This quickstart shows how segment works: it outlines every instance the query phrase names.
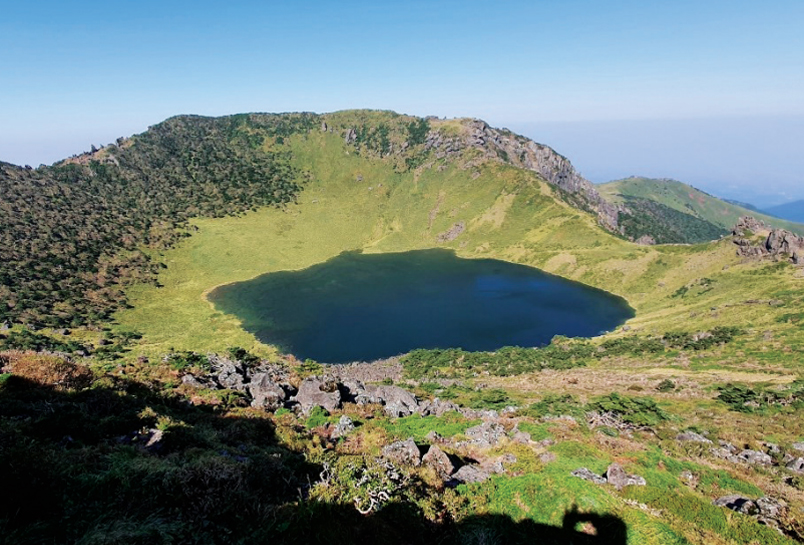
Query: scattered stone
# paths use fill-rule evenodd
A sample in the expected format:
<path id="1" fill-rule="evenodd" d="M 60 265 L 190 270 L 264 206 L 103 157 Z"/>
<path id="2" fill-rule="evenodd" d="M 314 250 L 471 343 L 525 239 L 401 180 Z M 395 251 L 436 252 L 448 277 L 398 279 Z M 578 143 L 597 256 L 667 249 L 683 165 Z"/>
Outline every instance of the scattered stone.
<path id="1" fill-rule="evenodd" d="M 694 473 L 688 470 L 684 470 L 679 476 L 682 481 L 689 485 L 694 486 L 697 479 Z"/>
<path id="2" fill-rule="evenodd" d="M 5 322 L 4 322 L 0 324 L 0 331 L 5 331 L 10 330 L 11 327 L 9 323 Z"/>
<path id="3" fill-rule="evenodd" d="M 187 374 L 181 377 L 181 383 L 192 388 L 199 389 L 205 387 L 205 383 L 198 380 L 193 374 Z"/>
<path id="4" fill-rule="evenodd" d="M 442 451 L 437 445 L 431 445 L 428 451 L 422 459 L 422 465 L 433 468 L 442 480 L 447 481 L 455 470 L 454 466 L 450 460 L 447 454 Z"/>
<path id="5" fill-rule="evenodd" d="M 717 458 L 722 459 L 729 461 L 733 463 L 740 463 L 742 460 L 732 453 L 729 449 L 721 447 L 710 449 L 710 453 Z"/>
<path id="6" fill-rule="evenodd" d="M 399 465 L 406 465 L 419 466 L 421 463 L 421 454 L 412 437 L 404 441 L 397 441 L 387 446 L 382 449 L 382 456 L 390 461 Z"/>
<path id="7" fill-rule="evenodd" d="M 267 372 L 253 375 L 251 382 L 247 386 L 247 390 L 252 398 L 251 406 L 263 408 L 267 410 L 274 411 L 282 407 L 286 399 L 286 393 L 281 387 L 273 382 Z"/>
<path id="8" fill-rule="evenodd" d="M 528 433 L 517 429 L 512 436 L 512 441 L 516 443 L 523 444 L 529 444 L 531 441 L 531 435 Z"/>
<path id="9" fill-rule="evenodd" d="M 572 472 L 571 475 L 600 485 L 605 484 L 607 481 L 606 477 L 601 476 L 592 472 L 589 469 L 582 467 Z"/>
<path id="10" fill-rule="evenodd" d="M 645 486 L 646 482 L 644 478 L 640 476 L 627 474 L 619 464 L 613 463 L 608 468 L 605 476 L 608 483 L 612 484 L 616 488 L 620 490 L 626 486 L 632 485 Z"/>
<path id="11" fill-rule="evenodd" d="M 445 438 L 435 431 L 431 430 L 427 435 L 426 438 L 431 444 L 441 444 L 446 442 Z"/>
<path id="12" fill-rule="evenodd" d="M 448 230 L 438 235 L 436 238 L 439 243 L 449 242 L 454 240 L 464 232 L 466 227 L 464 222 L 460 221 L 451 226 Z"/>
<path id="13" fill-rule="evenodd" d="M 541 462 L 546 464 L 554 461 L 558 458 L 557 457 L 554 453 L 550 452 L 545 452 L 540 455 L 539 458 Z"/>
<path id="14" fill-rule="evenodd" d="M 470 443 L 483 448 L 489 448 L 496 445 L 505 434 L 505 430 L 500 424 L 493 422 L 484 422 L 481 424 L 467 429 L 465 433 L 470 439 Z"/>
<path id="15" fill-rule="evenodd" d="M 756 500 L 756 504 L 761 516 L 771 519 L 777 519 L 784 515 L 787 507 L 785 502 L 771 497 L 763 497 Z"/>
<path id="16" fill-rule="evenodd" d="M 420 403 L 418 411 L 422 416 L 434 415 L 441 418 L 445 413 L 453 411 L 459 411 L 459 406 L 449 401 L 443 401 L 437 398 L 431 400 L 426 400 Z"/>
<path id="17" fill-rule="evenodd" d="M 245 370 L 241 363 L 214 355 L 209 357 L 209 362 L 212 368 L 213 375 L 221 388 L 245 391 Z"/>
<path id="18" fill-rule="evenodd" d="M 803 452 L 804 452 L 804 442 L 796 442 L 791 445 L 791 448 L 798 451 Z"/>
<path id="19" fill-rule="evenodd" d="M 346 435 L 355 429 L 355 426 L 351 418 L 346 415 L 342 415 L 339 420 L 338 424 L 334 428 L 331 435 L 334 438 L 342 437 Z"/>
<path id="20" fill-rule="evenodd" d="M 676 438 L 677 441 L 688 442 L 697 442 L 701 443 L 712 444 L 712 441 L 700 434 L 691 431 L 687 431 L 677 435 Z"/>
<path id="21" fill-rule="evenodd" d="M 718 441 L 718 443 L 721 447 L 731 454 L 736 454 L 738 451 L 737 447 L 732 444 L 722 440 Z"/>
<path id="22" fill-rule="evenodd" d="M 453 474 L 452 478 L 456 481 L 463 483 L 479 483 L 488 480 L 490 476 L 489 472 L 476 465 L 465 465 Z"/>
<path id="23" fill-rule="evenodd" d="M 725 507 L 734 511 L 748 515 L 754 515 L 759 513 L 759 509 L 754 501 L 748 498 L 735 494 L 718 498 L 712 502 L 717 506 Z"/>
<path id="24" fill-rule="evenodd" d="M 741 460 L 749 464 L 769 466 L 774 462 L 768 454 L 755 450 L 745 449 L 736 456 Z"/>
<path id="25" fill-rule="evenodd" d="M 157 429 L 150 429 L 149 432 L 150 436 L 147 438 L 147 442 L 145 444 L 145 448 L 150 451 L 157 451 L 161 449 L 161 442 L 164 436 L 164 431 Z"/>
<path id="26" fill-rule="evenodd" d="M 804 473 L 804 458 L 800 457 L 791 461 L 786 464 L 786 468 L 797 473 Z"/>

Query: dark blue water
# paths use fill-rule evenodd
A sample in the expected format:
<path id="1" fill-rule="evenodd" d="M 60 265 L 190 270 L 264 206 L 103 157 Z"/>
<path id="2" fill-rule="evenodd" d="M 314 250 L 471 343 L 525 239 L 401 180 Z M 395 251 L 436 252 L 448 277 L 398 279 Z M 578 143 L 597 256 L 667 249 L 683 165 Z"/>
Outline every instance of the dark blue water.
<path id="1" fill-rule="evenodd" d="M 244 328 L 265 343 L 276 345 L 299 358 L 331 363 L 373 360 L 403 353 L 416 348 L 457 348 L 488 351 L 511 345 L 531 347 L 545 345 L 556 335 L 588 337 L 614 328 L 635 314 L 623 298 L 528 267 L 490 259 L 460 259 L 450 250 L 423 250 L 402 253 L 376 254 L 344 253 L 328 261 L 300 271 L 269 273 L 248 281 L 222 286 L 211 292 L 209 298 L 218 309 L 241 319 Z"/>

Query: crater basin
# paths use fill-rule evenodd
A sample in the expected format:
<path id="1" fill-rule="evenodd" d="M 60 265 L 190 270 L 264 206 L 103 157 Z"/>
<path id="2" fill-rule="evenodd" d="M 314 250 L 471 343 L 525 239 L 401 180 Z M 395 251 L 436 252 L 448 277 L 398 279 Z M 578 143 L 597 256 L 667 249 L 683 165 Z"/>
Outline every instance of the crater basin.
<path id="1" fill-rule="evenodd" d="M 433 249 L 396 253 L 372 254 L 348 252 L 303 270 L 268 273 L 250 280 L 221 286 L 213 290 L 208 297 L 218 310 L 239 317 L 244 328 L 259 339 L 301 359 L 310 358 L 323 363 L 340 363 L 381 359 L 419 348 L 461 348 L 472 351 L 491 351 L 506 346 L 534 347 L 548 344 L 553 336 L 590 337 L 615 328 L 634 315 L 633 309 L 621 297 L 526 266 L 490 259 L 462 259 L 449 250 Z"/>

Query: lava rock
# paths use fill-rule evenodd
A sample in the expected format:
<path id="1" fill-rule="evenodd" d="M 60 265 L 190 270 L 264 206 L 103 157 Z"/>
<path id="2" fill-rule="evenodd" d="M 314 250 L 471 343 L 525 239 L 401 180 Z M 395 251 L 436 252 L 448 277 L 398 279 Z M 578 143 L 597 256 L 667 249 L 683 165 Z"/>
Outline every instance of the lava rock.
<path id="1" fill-rule="evenodd" d="M 466 465 L 457 470 L 452 477 L 456 481 L 462 483 L 478 483 L 483 482 L 489 479 L 490 473 L 484 469 L 476 465 Z"/>
<path id="2" fill-rule="evenodd" d="M 346 415 L 342 415 L 339 420 L 338 424 L 334 428 L 331 435 L 334 438 L 342 437 L 346 435 L 355 429 L 355 426 L 351 418 Z"/>
<path id="3" fill-rule="evenodd" d="M 282 407 L 286 399 L 286 394 L 283 388 L 273 382 L 267 373 L 260 373 L 252 376 L 251 381 L 247 386 L 247 390 L 252 399 L 251 406 L 263 408 L 273 411 Z"/>
<path id="4" fill-rule="evenodd" d="M 431 445 L 428 451 L 422 459 L 422 464 L 429 467 L 433 468 L 442 480 L 447 481 L 455 470 L 454 466 L 446 453 L 444 453 L 437 445 Z"/>
<path id="5" fill-rule="evenodd" d="M 572 472 L 571 475 L 600 485 L 605 484 L 607 481 L 606 477 L 597 474 L 584 467 L 582 467 Z"/>
<path id="6" fill-rule="evenodd" d="M 298 392 L 295 397 L 295 401 L 300 405 L 303 414 L 307 414 L 314 406 L 320 406 L 330 412 L 341 407 L 341 395 L 336 383 L 332 381 L 326 381 L 317 377 L 312 377 L 304 380 L 300 386 Z"/>
<path id="7" fill-rule="evenodd" d="M 686 442 L 696 442 L 710 444 L 713 442 L 704 436 L 694 432 L 688 431 L 677 435 L 676 438 L 677 441 Z"/>
<path id="8" fill-rule="evenodd" d="M 412 436 L 406 440 L 395 442 L 387 446 L 382 449 L 382 456 L 390 461 L 399 465 L 406 465 L 419 466 L 421 463 L 421 454 Z"/>
<path id="9" fill-rule="evenodd" d="M 645 486 L 646 482 L 644 478 L 640 476 L 627 474 L 619 464 L 613 463 L 608 468 L 605 476 L 608 483 L 611 484 L 620 490 L 626 486 L 634 485 L 641 486 Z"/>
<path id="10" fill-rule="evenodd" d="M 470 439 L 470 443 L 483 448 L 488 448 L 497 445 L 501 438 L 505 436 L 505 430 L 500 424 L 492 422 L 484 422 L 481 424 L 467 429 L 465 433 Z"/>

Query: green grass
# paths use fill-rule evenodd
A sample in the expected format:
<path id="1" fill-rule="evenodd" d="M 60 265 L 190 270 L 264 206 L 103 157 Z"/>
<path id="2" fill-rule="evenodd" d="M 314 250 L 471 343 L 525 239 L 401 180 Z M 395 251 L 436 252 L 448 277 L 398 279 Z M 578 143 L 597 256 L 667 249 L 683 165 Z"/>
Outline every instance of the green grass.
<path id="1" fill-rule="evenodd" d="M 800 234 L 804 233 L 804 225 L 773 217 L 732 204 L 717 198 L 684 183 L 673 180 L 632 177 L 596 186 L 602 195 L 613 202 L 622 202 L 626 196 L 651 200 L 679 211 L 699 218 L 725 229 L 733 227 L 741 216 L 753 216 L 775 227 L 787 229 Z"/>
<path id="2" fill-rule="evenodd" d="M 479 424 L 480 420 L 468 420 L 456 412 L 450 412 L 441 417 L 429 416 L 423 417 L 417 414 L 410 416 L 382 422 L 380 426 L 387 431 L 390 436 L 400 439 L 411 437 L 418 442 L 424 442 L 429 432 L 434 431 L 444 437 L 452 437 L 465 432 L 468 428 Z"/>
<path id="3" fill-rule="evenodd" d="M 344 146 L 340 135 L 316 132 L 285 139 L 296 166 L 312 175 L 297 203 L 283 210 L 264 209 L 235 218 L 195 219 L 193 235 L 157 258 L 168 266 L 159 276 L 160 287 L 139 284 L 127 290 L 132 307 L 115 315 L 119 329 L 142 332 L 143 338 L 130 354 L 155 357 L 172 350 L 219 351 L 237 345 L 264 357 L 277 352 L 240 328 L 237 318 L 218 312 L 205 298 L 205 293 L 222 284 L 246 280 L 267 272 L 307 268 L 351 249 L 372 252 L 402 251 L 440 246 L 452 248 L 462 257 L 495 258 L 533 266 L 625 296 L 638 313 L 630 323 L 660 334 L 679 322 L 695 327 L 713 327 L 723 322 L 758 325 L 768 321 L 753 308 L 725 307 L 716 318 L 707 312 L 712 306 L 769 296 L 771 282 L 750 276 L 756 265 L 740 263 L 730 242 L 684 246 L 641 247 L 613 236 L 600 229 L 593 218 L 555 199 L 549 186 L 530 173 L 492 162 L 474 168 L 480 175 L 474 180 L 462 162 L 439 162 L 411 171 L 400 171 L 389 161 L 363 156 Z M 458 221 L 465 222 L 467 230 L 452 242 L 439 244 L 436 237 Z M 717 280 L 708 291 L 688 288 L 683 297 L 669 296 L 703 278 Z M 777 290 L 785 286 L 795 290 L 791 271 L 773 271 Z"/>

